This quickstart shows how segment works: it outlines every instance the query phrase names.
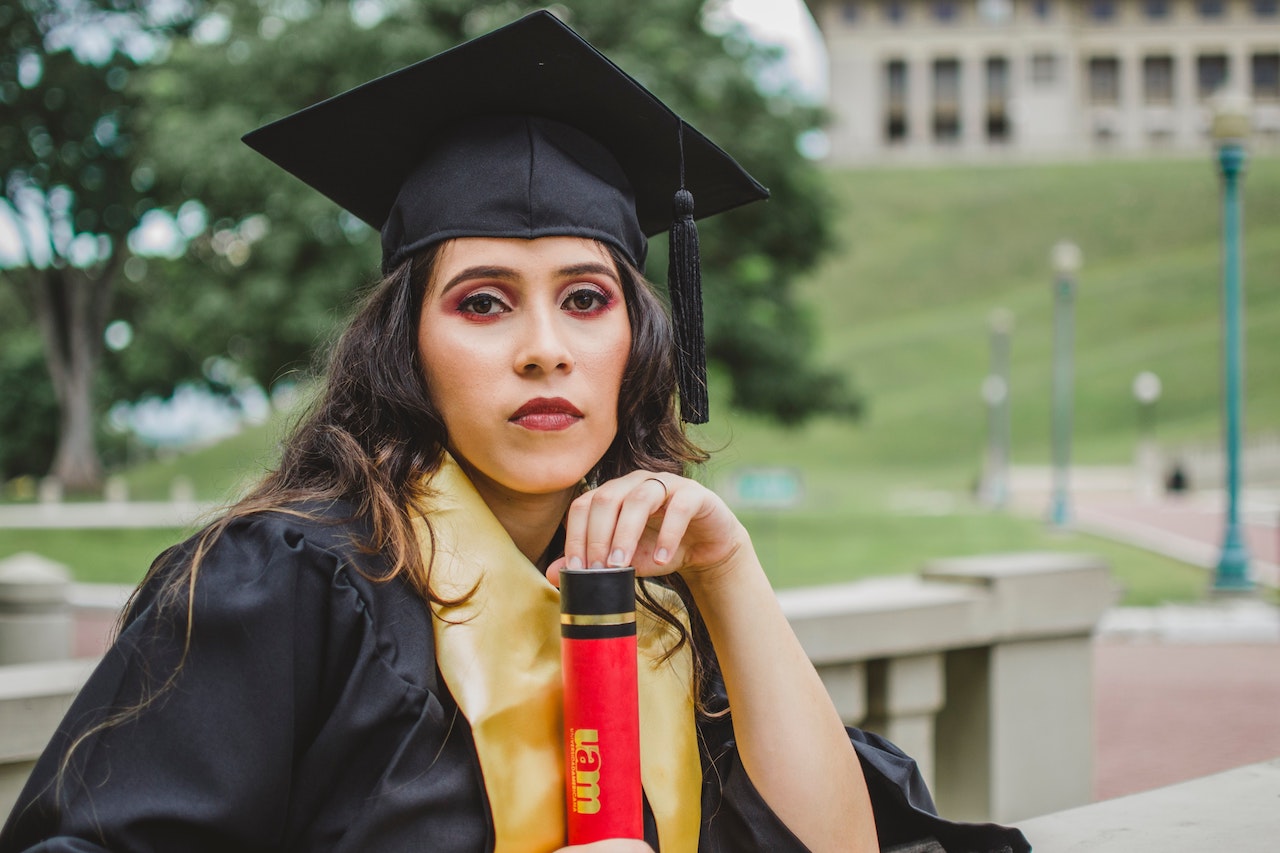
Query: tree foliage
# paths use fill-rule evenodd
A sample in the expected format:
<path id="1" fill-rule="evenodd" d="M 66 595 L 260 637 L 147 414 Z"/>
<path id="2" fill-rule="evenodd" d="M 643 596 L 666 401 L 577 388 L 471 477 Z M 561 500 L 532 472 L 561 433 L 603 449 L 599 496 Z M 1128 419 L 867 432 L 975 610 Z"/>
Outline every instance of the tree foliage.
<path id="1" fill-rule="evenodd" d="M 3 265 L 3 280 L 28 324 L 37 327 L 58 413 L 53 471 L 69 489 L 96 487 L 102 473 L 95 441 L 97 372 L 103 354 L 102 333 L 111 311 L 117 274 L 127 254 L 126 238 L 152 204 L 147 177 L 135 169 L 136 140 L 130 124 L 136 102 L 128 83 L 140 64 L 154 57 L 189 6 L 169 4 L 167 12 L 140 0 L 22 0 L 0 6 L 0 101 L 6 117 L 0 123 L 0 163 L 3 200 L 0 211 L 20 244 Z M 22 376 L 32 419 L 41 414 L 41 393 L 30 388 L 30 334 L 26 326 L 8 340 L 2 360 L 8 375 Z M 26 464 L 47 451 L 43 441 L 21 439 L 30 423 L 6 435 L 7 443 Z"/>
<path id="2" fill-rule="evenodd" d="M 32 328 L 38 328 L 60 415 L 58 459 L 69 446 L 71 463 L 54 463 L 65 481 L 90 485 L 99 475 L 92 423 L 110 401 L 166 393 L 193 378 L 225 391 L 237 374 L 270 386 L 306 364 L 333 333 L 361 288 L 376 275 L 379 243 L 371 230 L 248 149 L 238 138 L 254 127 L 514 20 L 537 6 L 529 3 L 464 0 L 19 0 L 0 6 L 0 158 L 8 216 L 22 227 L 22 257 L 2 266 L 11 301 L 25 311 L 26 332 L 0 341 L 0 373 L 32 384 Z M 793 422 L 817 411 L 856 411 L 857 398 L 837 375 L 812 364 L 812 325 L 792 286 L 827 247 L 829 201 L 814 166 L 796 152 L 796 138 L 821 117 L 784 95 L 761 94 L 751 76 L 769 57 L 740 33 L 710 34 L 703 29 L 703 0 L 582 0 L 554 6 L 575 28 L 713 139 L 719 140 L 774 193 L 771 201 L 726 214 L 701 225 L 709 353 L 731 378 L 734 404 Z M 172 257 L 138 257 L 129 240 L 157 207 L 189 222 Z M 136 332 L 128 349 L 103 353 L 102 328 L 113 318 L 128 318 Z M 5 445 L 31 464 L 48 450 L 4 422 Z M 665 246 L 659 239 L 651 250 L 650 276 L 662 282 Z M 32 388 L 29 417 L 48 411 L 48 399 Z"/>

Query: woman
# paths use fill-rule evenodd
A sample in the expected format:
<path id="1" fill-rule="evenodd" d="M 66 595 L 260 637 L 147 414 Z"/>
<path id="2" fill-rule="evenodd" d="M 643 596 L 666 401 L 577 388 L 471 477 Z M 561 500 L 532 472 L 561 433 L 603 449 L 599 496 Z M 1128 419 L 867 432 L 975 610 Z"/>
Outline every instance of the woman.
<path id="1" fill-rule="evenodd" d="M 638 268 L 677 165 L 716 211 L 762 196 L 759 185 L 551 16 L 543 13 L 260 130 L 248 141 L 382 231 L 385 274 L 334 351 L 322 398 L 286 444 L 279 468 L 224 517 L 156 562 L 125 613 L 122 631 L 46 750 L 0 840 L 2 851 L 197 850 L 861 850 L 926 842 L 964 850 L 1027 849 L 1018 832 L 938 820 L 909 759 L 872 735 L 846 731 L 776 603 L 744 528 L 716 495 L 681 473 L 701 457 L 677 422 L 673 330 Z M 619 839 L 565 849 L 560 733 L 557 581 L 561 569 L 629 565 L 642 577 L 641 682 L 645 841 Z M 557 104 L 572 87 L 593 106 L 574 124 Z M 679 396 L 687 405 L 700 379 L 696 352 Z M 426 108 L 405 96 L 448 89 Z M 685 322 L 678 362 L 688 362 L 691 330 Z M 371 116 L 389 116 L 388 128 L 367 127 Z"/>

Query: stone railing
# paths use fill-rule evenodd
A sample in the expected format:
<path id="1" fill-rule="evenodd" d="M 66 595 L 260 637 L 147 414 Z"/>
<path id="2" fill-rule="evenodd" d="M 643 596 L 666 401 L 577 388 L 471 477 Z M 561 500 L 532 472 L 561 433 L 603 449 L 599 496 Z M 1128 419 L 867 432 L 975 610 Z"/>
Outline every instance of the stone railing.
<path id="1" fill-rule="evenodd" d="M 895 741 L 918 761 L 944 815 L 957 819 L 1014 821 L 1087 803 L 1092 795 L 1092 662 L 1089 635 L 1115 595 L 1105 564 L 1092 557 L 1063 554 L 1010 554 L 933 562 L 915 577 L 883 578 L 833 586 L 782 591 L 778 597 L 846 722 L 875 730 Z M 7 813 L 30 769 L 89 670 L 92 659 L 0 666 L 0 816 Z M 70 598 L 80 633 L 89 625 L 105 631 L 111 612 L 82 591 Z M 76 646 L 84 654 L 87 640 L 78 636 Z"/>
<path id="2" fill-rule="evenodd" d="M 1268 852 L 1280 847 L 1280 758 L 1162 788 L 1026 820 L 1019 826 L 1038 853 L 1201 853 L 1205 851 Z"/>
<path id="3" fill-rule="evenodd" d="M 846 722 L 880 732 L 916 758 L 943 814 L 954 819 L 1012 821 L 1088 803 L 1092 797 L 1092 630 L 1116 596 L 1105 563 L 1085 555 L 1031 553 L 943 560 L 928 564 L 919 576 L 877 579 L 843 585 L 782 591 L 780 598 L 792 624 Z"/>

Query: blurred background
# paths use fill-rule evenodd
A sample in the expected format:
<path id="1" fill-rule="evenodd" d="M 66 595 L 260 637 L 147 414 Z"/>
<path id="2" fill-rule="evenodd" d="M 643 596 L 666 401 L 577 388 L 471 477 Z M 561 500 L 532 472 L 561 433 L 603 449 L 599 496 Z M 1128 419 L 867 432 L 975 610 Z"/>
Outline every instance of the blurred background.
<path id="1" fill-rule="evenodd" d="M 713 397 L 712 422 L 696 433 L 715 457 L 702 475 L 739 507 L 780 588 L 916 570 L 926 558 L 1026 549 L 1087 550 L 1109 559 L 1130 605 L 1197 600 L 1211 579 L 1203 564 L 1108 533 L 1097 514 L 1178 499 L 1220 520 L 1224 485 L 1223 183 L 1211 121 L 1222 92 L 1248 97 L 1242 178 L 1240 440 L 1246 511 L 1276 539 L 1280 481 L 1280 26 L 1275 0 L 1002 0 L 738 2 L 592 0 L 550 7 L 733 155 L 773 191 L 772 199 L 702 226 Z M 0 470 L 10 507 L 112 501 L 134 507 L 128 526 L 49 530 L 11 520 L 0 530 L 0 555 L 30 549 L 69 565 L 78 580 L 134 584 L 157 552 L 184 535 L 196 513 L 148 512 L 156 504 L 202 509 L 230 499 L 272 464 L 275 445 L 307 400 L 316 363 L 378 265 L 375 233 L 249 151 L 238 139 L 247 130 L 514 19 L 536 4 L 450 0 L 15 0 L 0 7 L 0 169 Z M 661 284 L 666 247 L 658 241 L 649 275 Z"/>

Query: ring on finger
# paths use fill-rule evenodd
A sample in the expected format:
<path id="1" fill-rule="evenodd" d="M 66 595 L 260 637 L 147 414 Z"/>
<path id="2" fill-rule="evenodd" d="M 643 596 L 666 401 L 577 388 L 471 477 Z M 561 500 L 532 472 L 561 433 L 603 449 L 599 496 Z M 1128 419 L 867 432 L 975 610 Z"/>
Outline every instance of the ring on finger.
<path id="1" fill-rule="evenodd" d="M 646 478 L 644 482 L 649 482 L 651 481 L 656 483 L 663 489 L 664 495 L 662 502 L 664 505 L 669 495 L 667 487 L 663 481 L 655 477 L 649 477 L 651 478 Z"/>

